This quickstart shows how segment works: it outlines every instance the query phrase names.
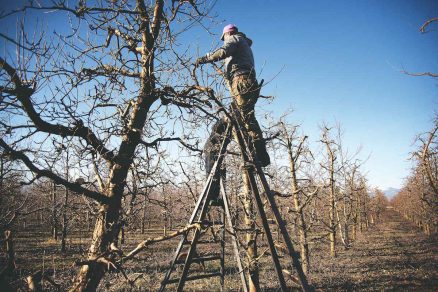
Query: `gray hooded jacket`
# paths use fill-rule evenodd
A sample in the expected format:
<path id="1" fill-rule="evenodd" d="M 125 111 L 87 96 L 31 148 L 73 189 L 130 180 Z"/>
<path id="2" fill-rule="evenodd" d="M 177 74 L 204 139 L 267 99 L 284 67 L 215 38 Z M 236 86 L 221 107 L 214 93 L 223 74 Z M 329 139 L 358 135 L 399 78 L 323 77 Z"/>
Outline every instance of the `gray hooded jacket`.
<path id="1" fill-rule="evenodd" d="M 253 54 L 251 49 L 252 41 L 244 34 L 239 32 L 233 35 L 232 35 L 225 41 L 223 46 L 212 53 L 208 53 L 205 57 L 206 62 L 213 62 L 225 59 L 224 60 L 225 74 L 228 80 L 232 80 L 233 77 L 245 74 L 253 73 L 255 77 L 255 70 Z"/>

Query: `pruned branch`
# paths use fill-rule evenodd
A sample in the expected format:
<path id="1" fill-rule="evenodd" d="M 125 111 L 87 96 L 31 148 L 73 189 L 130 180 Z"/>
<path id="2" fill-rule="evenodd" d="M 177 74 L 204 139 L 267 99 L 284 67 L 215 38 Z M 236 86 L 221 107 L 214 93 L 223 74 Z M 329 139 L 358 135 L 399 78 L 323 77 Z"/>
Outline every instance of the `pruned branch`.
<path id="1" fill-rule="evenodd" d="M 401 72 L 407 75 L 414 76 L 425 76 L 434 77 L 438 77 L 438 74 L 429 72 L 415 73 L 409 72 L 405 70 L 402 70 Z"/>
<path id="2" fill-rule="evenodd" d="M 426 27 L 432 23 L 432 22 L 437 21 L 438 21 L 438 17 L 434 17 L 436 18 L 432 18 L 423 23 L 423 24 L 420 28 L 420 32 L 423 33 L 427 32 L 426 31 Z"/>

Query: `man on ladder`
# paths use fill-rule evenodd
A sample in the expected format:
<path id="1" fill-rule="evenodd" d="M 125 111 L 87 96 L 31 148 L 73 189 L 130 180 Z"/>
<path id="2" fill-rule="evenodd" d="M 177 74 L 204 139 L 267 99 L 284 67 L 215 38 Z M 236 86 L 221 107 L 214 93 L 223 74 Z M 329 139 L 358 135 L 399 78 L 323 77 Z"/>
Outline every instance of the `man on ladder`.
<path id="1" fill-rule="evenodd" d="M 167 284 L 178 283 L 177 291 L 183 291 L 185 282 L 195 280 L 221 276 L 221 288 L 224 289 L 225 266 L 225 220 L 230 232 L 233 249 L 237 264 L 238 272 L 241 278 L 243 291 L 248 291 L 248 284 L 240 256 L 239 245 L 231 217 L 227 195 L 222 181 L 224 174 L 222 165 L 233 126 L 235 133 L 235 137 L 240 149 L 243 161 L 250 166 L 244 168 L 264 231 L 281 290 L 287 292 L 289 288 L 286 283 L 274 240 L 271 233 L 261 194 L 263 194 L 269 203 L 270 208 L 286 245 L 286 251 L 292 259 L 292 265 L 296 270 L 301 287 L 306 292 L 312 290 L 302 269 L 298 253 L 294 249 L 293 244 L 280 213 L 275 199 L 272 195 L 267 180 L 261 167 L 269 165 L 270 161 L 260 127 L 255 119 L 254 106 L 259 96 L 260 87 L 255 77 L 254 61 L 250 46 L 252 42 L 233 25 L 227 25 L 223 31 L 222 38 L 224 45 L 216 51 L 196 60 L 195 65 L 207 63 L 225 59 L 225 72 L 234 100 L 231 108 L 238 110 L 238 115 L 227 115 L 230 120 L 220 119 L 216 124 L 204 150 L 206 155 L 206 170 L 210 173 L 189 220 L 187 225 L 202 222 L 208 227 L 213 223 L 207 220 L 210 207 L 219 205 L 211 204 L 212 200 L 217 200 L 220 191 L 224 202 L 219 206 L 223 208 L 222 226 L 221 255 L 200 257 L 196 252 L 197 245 L 202 234 L 201 229 L 194 229 L 183 234 L 170 266 L 161 284 L 160 291 L 164 291 Z M 221 270 L 207 273 L 189 276 L 190 263 L 207 261 L 221 259 Z M 179 263 L 184 265 L 179 277 L 169 278 Z M 255 174 L 260 181 L 262 191 L 260 193 Z M 183 253 L 183 247 L 189 245 L 188 251 Z M 253 146 L 245 137 L 252 137 Z M 179 260 L 182 254 L 186 255 L 185 260 Z"/>
<path id="2" fill-rule="evenodd" d="M 270 158 L 267 152 L 261 129 L 255 117 L 254 108 L 260 93 L 260 87 L 256 79 L 256 77 L 253 54 L 251 48 L 252 42 L 245 34 L 241 33 L 235 25 L 231 24 L 224 27 L 221 38 L 224 42 L 223 46 L 215 51 L 207 54 L 203 57 L 199 58 L 195 61 L 195 66 L 202 64 L 224 60 L 224 72 L 230 88 L 231 93 L 240 112 L 245 126 L 253 141 L 257 156 L 263 167 L 270 165 Z"/>

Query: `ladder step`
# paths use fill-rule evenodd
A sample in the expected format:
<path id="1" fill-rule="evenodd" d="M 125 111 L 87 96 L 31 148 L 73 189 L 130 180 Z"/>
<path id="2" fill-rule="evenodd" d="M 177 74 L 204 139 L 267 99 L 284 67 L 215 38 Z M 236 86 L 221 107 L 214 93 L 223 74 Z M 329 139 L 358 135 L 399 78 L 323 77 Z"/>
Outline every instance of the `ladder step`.
<path id="1" fill-rule="evenodd" d="M 195 243 L 198 245 L 199 244 L 210 244 L 219 243 L 222 241 L 208 240 L 199 240 Z M 191 241 L 189 240 L 187 240 L 182 244 L 186 245 L 190 245 L 191 243 Z"/>
<path id="2" fill-rule="evenodd" d="M 224 225 L 224 223 L 220 221 L 212 221 L 205 220 L 201 221 L 196 221 L 192 223 L 199 223 L 204 226 L 208 228 L 213 226 L 217 226 Z M 161 230 L 162 232 L 162 229 Z"/>
<path id="3" fill-rule="evenodd" d="M 186 281 L 191 281 L 201 279 L 209 278 L 214 277 L 218 277 L 222 275 L 221 272 L 213 272 L 215 273 L 204 274 L 200 275 L 190 276 L 186 278 Z M 180 280 L 180 278 L 173 278 L 175 279 L 170 279 L 166 281 L 166 284 L 178 283 Z"/>
<path id="4" fill-rule="evenodd" d="M 217 226 L 224 225 L 224 223 L 222 222 L 212 222 L 211 221 L 210 226 Z"/>
<path id="5" fill-rule="evenodd" d="M 217 260 L 221 259 L 221 256 L 219 255 L 208 255 L 204 257 L 201 257 L 193 258 L 191 262 L 194 263 L 205 262 Z M 180 259 L 175 262 L 175 264 L 183 264 L 185 263 L 185 259 Z"/>
<path id="6" fill-rule="evenodd" d="M 208 225 L 208 227 L 223 225 L 224 223 L 220 221 L 212 221 L 204 220 L 202 223 L 206 225 Z"/>

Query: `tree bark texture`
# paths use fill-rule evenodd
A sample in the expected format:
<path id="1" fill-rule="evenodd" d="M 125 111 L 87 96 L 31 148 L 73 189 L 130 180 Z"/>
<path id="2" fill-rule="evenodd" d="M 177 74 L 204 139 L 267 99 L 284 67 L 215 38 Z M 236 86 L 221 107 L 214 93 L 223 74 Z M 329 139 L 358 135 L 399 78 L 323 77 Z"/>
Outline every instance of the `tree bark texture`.
<path id="1" fill-rule="evenodd" d="M 140 82 L 140 91 L 133 108 L 127 128 L 114 163 L 110 171 L 107 195 L 109 199 L 109 203 L 101 206 L 100 213 L 97 217 L 92 239 L 92 243 L 88 252 L 88 260 L 95 260 L 98 255 L 107 251 L 111 243 L 117 244 L 117 241 L 121 226 L 120 218 L 122 203 L 122 198 L 129 169 L 133 161 L 135 150 L 141 140 L 141 134 L 145 125 L 148 113 L 151 106 L 158 98 L 154 91 L 155 86 L 154 67 L 154 43 L 161 25 L 161 19 L 163 11 L 163 1 L 157 0 L 155 6 L 153 25 L 150 24 L 148 13 L 143 0 L 137 0 L 137 8 L 140 13 L 143 49 L 141 55 L 142 64 Z M 76 279 L 71 291 L 95 291 L 97 288 L 105 272 L 105 266 L 97 263 L 92 265 L 83 265 Z"/>

